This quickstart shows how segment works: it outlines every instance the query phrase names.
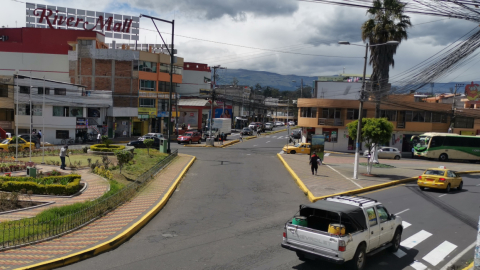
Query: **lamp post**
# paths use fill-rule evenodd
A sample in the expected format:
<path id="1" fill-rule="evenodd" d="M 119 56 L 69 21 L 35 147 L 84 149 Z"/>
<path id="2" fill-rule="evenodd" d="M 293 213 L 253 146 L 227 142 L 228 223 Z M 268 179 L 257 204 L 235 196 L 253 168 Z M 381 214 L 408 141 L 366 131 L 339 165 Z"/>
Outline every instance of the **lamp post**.
<path id="1" fill-rule="evenodd" d="M 361 129 L 362 115 L 363 107 L 363 103 L 365 87 L 366 68 L 367 64 L 368 52 L 369 47 L 379 46 L 384 45 L 397 45 L 400 43 L 397 41 L 390 41 L 380 44 L 370 45 L 366 42 L 365 49 L 364 66 L 362 82 L 362 88 L 360 94 L 359 105 L 358 120 L 356 140 L 355 160 L 354 167 L 354 173 L 353 178 L 358 179 L 359 156 L 360 141 Z M 343 45 L 351 45 L 363 47 L 363 45 L 351 44 L 347 41 L 339 41 L 338 44 Z"/>

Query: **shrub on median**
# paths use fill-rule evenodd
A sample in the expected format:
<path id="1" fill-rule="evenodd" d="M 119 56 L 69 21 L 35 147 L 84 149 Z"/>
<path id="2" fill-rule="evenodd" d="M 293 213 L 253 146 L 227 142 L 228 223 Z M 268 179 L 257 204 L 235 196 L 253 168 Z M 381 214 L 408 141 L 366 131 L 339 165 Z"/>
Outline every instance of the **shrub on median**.
<path id="1" fill-rule="evenodd" d="M 125 149 L 125 146 L 121 145 L 108 145 L 108 146 L 104 144 L 96 144 L 89 147 L 92 151 L 105 152 L 112 152 L 112 153 L 117 150 L 121 150 Z"/>
<path id="2" fill-rule="evenodd" d="M 25 177 L 0 177 L 0 191 L 16 192 L 20 192 L 22 190 L 32 191 L 33 194 L 48 195 L 54 194 L 55 195 L 70 195 L 74 194 L 80 190 L 80 185 L 81 175 L 67 175 L 65 176 L 54 176 L 41 178 Z"/>

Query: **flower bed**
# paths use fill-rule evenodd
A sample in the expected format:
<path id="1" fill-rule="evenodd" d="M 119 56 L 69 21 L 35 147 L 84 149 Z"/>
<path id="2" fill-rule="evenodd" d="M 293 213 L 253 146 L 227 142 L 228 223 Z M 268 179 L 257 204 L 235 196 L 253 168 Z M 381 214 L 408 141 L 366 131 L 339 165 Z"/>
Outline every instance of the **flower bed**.
<path id="1" fill-rule="evenodd" d="M 70 195 L 74 194 L 80 190 L 81 186 L 80 183 L 81 175 L 73 175 L 57 176 L 50 176 L 41 178 L 25 177 L 18 177 L 0 176 L 0 191 L 16 192 L 20 192 L 23 190 L 27 191 L 31 191 L 35 194 L 52 195 Z"/>
<path id="2" fill-rule="evenodd" d="M 10 172 L 24 170 L 26 169 L 26 164 L 24 163 L 10 162 L 6 162 L 4 163 L 0 163 L 0 173 L 6 172 Z"/>
<path id="3" fill-rule="evenodd" d="M 97 144 L 90 146 L 90 148 L 92 151 L 105 152 L 113 152 L 117 150 L 121 150 L 125 149 L 125 146 L 121 145 L 109 145 L 108 147 L 104 144 Z"/>

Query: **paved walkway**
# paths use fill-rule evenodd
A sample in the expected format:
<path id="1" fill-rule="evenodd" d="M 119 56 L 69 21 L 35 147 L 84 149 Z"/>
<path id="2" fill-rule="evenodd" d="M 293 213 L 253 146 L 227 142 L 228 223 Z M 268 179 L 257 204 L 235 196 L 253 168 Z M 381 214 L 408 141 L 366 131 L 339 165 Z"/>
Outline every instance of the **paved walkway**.
<path id="1" fill-rule="evenodd" d="M 109 190 L 109 183 L 101 177 L 90 172 L 90 169 L 85 168 L 76 171 L 77 174 L 81 175 L 81 182 L 87 183 L 87 187 L 82 194 L 70 198 L 66 197 L 44 196 L 31 196 L 31 201 L 42 202 L 55 202 L 48 205 L 26 210 L 18 211 L 5 214 L 0 214 L 0 222 L 25 218 L 32 217 L 45 210 L 52 207 L 56 207 L 76 203 L 95 199 L 101 196 Z M 37 169 L 42 171 L 45 173 L 54 170 L 59 170 L 58 166 L 40 165 L 36 165 Z M 18 175 L 26 175 L 25 171 L 11 173 L 13 176 Z M 68 174 L 72 171 L 67 168 L 66 170 L 60 171 Z"/>
<path id="2" fill-rule="evenodd" d="M 113 238 L 120 234 L 140 219 L 158 203 L 164 196 L 166 192 L 181 172 L 194 157 L 179 154 L 179 156 L 173 160 L 171 164 L 164 169 L 134 198 L 117 209 L 98 220 L 76 231 L 53 240 L 16 249 L 0 252 L 0 269 L 12 269 L 20 267 L 24 267 L 66 256 L 85 250 L 100 244 Z"/>
<path id="3" fill-rule="evenodd" d="M 309 156 L 298 154 L 283 154 L 282 156 L 287 163 L 312 193 L 314 197 L 318 197 L 371 186 L 405 178 L 415 177 L 421 175 L 426 168 L 437 167 L 443 165 L 450 169 L 457 171 L 461 171 L 480 170 L 480 164 L 450 162 L 442 163 L 443 162 L 415 159 L 407 159 L 397 160 L 379 159 L 380 163 L 393 166 L 396 168 L 372 168 L 372 174 L 375 176 L 363 176 L 367 171 L 367 166 L 359 166 L 359 176 L 357 180 L 352 179 L 353 175 L 354 159 L 354 155 L 336 156 L 326 156 L 324 159 L 324 166 L 319 166 L 318 175 L 312 175 L 309 163 Z M 361 157 L 359 163 L 366 163 L 366 158 Z"/>

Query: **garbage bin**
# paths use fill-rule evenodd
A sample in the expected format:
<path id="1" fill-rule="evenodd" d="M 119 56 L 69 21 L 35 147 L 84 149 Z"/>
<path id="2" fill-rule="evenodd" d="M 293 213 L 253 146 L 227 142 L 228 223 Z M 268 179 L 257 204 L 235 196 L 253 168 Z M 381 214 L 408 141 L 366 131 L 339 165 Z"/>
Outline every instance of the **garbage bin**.
<path id="1" fill-rule="evenodd" d="M 168 141 L 165 139 L 161 139 L 160 142 L 160 146 L 159 151 L 162 153 L 167 153 L 168 145 Z"/>
<path id="2" fill-rule="evenodd" d="M 32 167 L 27 167 L 27 176 L 29 176 L 35 178 L 36 178 L 36 174 L 37 172 L 36 168 Z"/>
<path id="3" fill-rule="evenodd" d="M 214 138 L 207 138 L 206 141 L 206 145 L 209 146 L 214 146 Z"/>

